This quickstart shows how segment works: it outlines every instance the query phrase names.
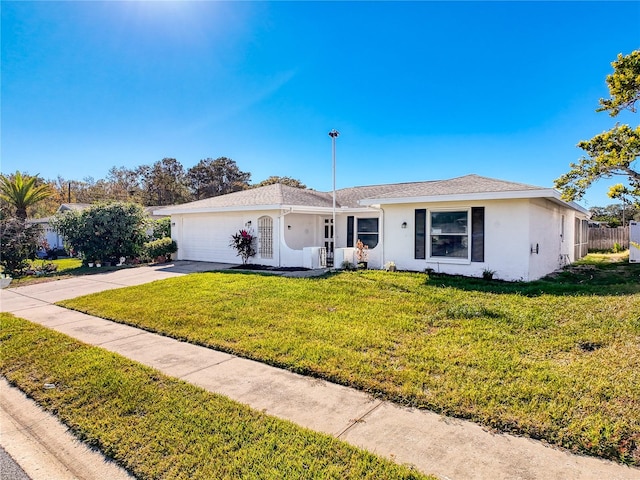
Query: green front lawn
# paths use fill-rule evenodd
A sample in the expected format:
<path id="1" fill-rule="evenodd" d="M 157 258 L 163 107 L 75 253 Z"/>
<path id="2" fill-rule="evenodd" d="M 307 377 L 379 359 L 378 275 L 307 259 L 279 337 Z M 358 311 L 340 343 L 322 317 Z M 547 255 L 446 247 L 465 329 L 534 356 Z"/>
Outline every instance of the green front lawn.
<path id="1" fill-rule="evenodd" d="M 116 269 L 129 268 L 128 266 L 120 267 L 116 267 L 104 266 L 100 268 L 90 268 L 82 265 L 82 260 L 78 258 L 60 258 L 56 260 L 41 260 L 39 259 L 31 261 L 32 268 L 41 268 L 46 264 L 52 263 L 58 267 L 55 271 L 44 274 L 28 275 L 18 278 L 14 278 L 10 287 L 24 286 L 36 283 L 41 283 L 69 278 L 73 276 L 95 274 Z"/>
<path id="2" fill-rule="evenodd" d="M 492 428 L 538 438 L 573 450 L 640 466 L 640 265 L 627 265 L 613 273 L 589 267 L 525 285 L 411 273 L 345 272 L 324 278 L 298 279 L 232 272 L 195 274 L 140 286 L 114 290 L 66 301 L 60 305 L 268 363 L 307 375 L 318 376 L 405 404 L 474 420 Z"/>
<path id="3" fill-rule="evenodd" d="M 69 337 L 7 314 L 0 314 L 1 374 L 48 410 L 55 414 L 82 440 L 101 451 L 141 479 L 204 479 L 421 479 L 432 478 L 353 447 L 330 436 L 313 432 L 253 410 L 245 406 L 181 381 L 160 374 L 155 370 L 96 347 L 90 347 Z M 54 384 L 55 388 L 42 388 L 47 383 Z"/>

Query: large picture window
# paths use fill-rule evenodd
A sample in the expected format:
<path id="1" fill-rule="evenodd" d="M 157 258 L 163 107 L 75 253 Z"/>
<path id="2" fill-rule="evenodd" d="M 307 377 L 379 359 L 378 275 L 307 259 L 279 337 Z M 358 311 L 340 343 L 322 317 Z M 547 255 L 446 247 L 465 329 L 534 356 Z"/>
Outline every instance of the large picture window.
<path id="1" fill-rule="evenodd" d="M 357 233 L 356 238 L 360 240 L 365 245 L 370 249 L 374 248 L 377 246 L 379 239 L 378 223 L 378 218 L 357 218 Z"/>
<path id="2" fill-rule="evenodd" d="M 469 211 L 432 211 L 430 214 L 430 231 L 431 257 L 440 257 L 462 259 L 469 259 Z"/>

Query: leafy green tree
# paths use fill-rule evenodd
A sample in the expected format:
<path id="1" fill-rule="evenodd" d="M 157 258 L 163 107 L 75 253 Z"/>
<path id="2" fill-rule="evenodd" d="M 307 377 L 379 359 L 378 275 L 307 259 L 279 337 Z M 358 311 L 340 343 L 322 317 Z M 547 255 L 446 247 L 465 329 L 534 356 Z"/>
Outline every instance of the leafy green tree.
<path id="1" fill-rule="evenodd" d="M 27 217 L 27 209 L 52 195 L 50 185 L 45 183 L 38 183 L 40 179 L 37 175 L 35 176 L 24 175 L 17 170 L 16 173 L 8 176 L 0 175 L 0 198 L 14 210 L 14 214 L 18 219 L 25 220 Z"/>
<path id="2" fill-rule="evenodd" d="M 183 203 L 189 199 L 189 195 L 187 187 L 185 171 L 181 163 L 173 158 L 164 158 L 150 166 L 146 165 L 138 168 L 137 172 L 140 176 L 141 180 L 143 204 L 149 206 L 159 206 Z"/>
<path id="3" fill-rule="evenodd" d="M 610 198 L 622 198 L 627 197 L 640 204 L 640 171 L 635 163 L 640 155 L 640 126 L 634 127 L 616 124 L 611 130 L 600 134 L 587 141 L 582 141 L 577 145 L 587 153 L 578 163 L 570 164 L 571 170 L 554 181 L 555 185 L 562 193 L 566 200 L 580 199 L 592 183 L 600 179 L 616 176 L 626 177 L 629 187 L 618 184 L 611 187 L 608 194 Z M 626 56 L 619 54 L 617 60 L 611 63 L 615 71 L 606 78 L 611 98 L 599 100 L 601 107 L 596 111 L 608 111 L 611 116 L 616 116 L 623 110 L 636 111 L 635 103 L 640 99 L 640 50 L 636 50 Z"/>
<path id="4" fill-rule="evenodd" d="M 614 73 L 608 76 L 606 80 L 612 98 L 608 99 L 600 99 L 601 107 L 596 111 L 608 111 L 611 117 L 617 116 L 622 110 L 627 109 L 633 112 L 636 112 L 635 102 L 640 100 L 640 50 L 636 50 L 626 56 L 619 54 L 616 61 L 612 62 L 614 69 Z"/>
<path id="5" fill-rule="evenodd" d="M 0 264 L 3 268 L 3 271 L 11 276 L 16 277 L 23 275 L 30 265 L 29 259 L 35 254 L 40 238 L 41 230 L 39 224 L 29 224 L 23 219 L 12 217 L 0 218 Z"/>
<path id="6" fill-rule="evenodd" d="M 275 184 L 279 183 L 285 185 L 297 188 L 305 189 L 308 187 L 299 180 L 289 177 L 271 176 L 266 179 L 262 181 L 257 184 L 252 185 L 252 188 L 255 188 Z"/>
<path id="7" fill-rule="evenodd" d="M 65 242 L 75 250 L 81 253 L 86 261 L 115 259 L 134 256 L 140 252 L 144 244 L 148 239 L 146 232 L 148 221 L 144 211 L 140 205 L 132 203 L 116 202 L 105 204 L 96 204 L 84 210 L 67 212 L 56 215 L 51 222 L 54 229 L 65 238 Z"/>
<path id="8" fill-rule="evenodd" d="M 252 175 L 248 172 L 244 172 L 239 169 L 235 161 L 226 157 L 220 157 L 214 160 L 210 158 L 203 159 L 187 171 L 187 183 L 195 200 L 212 197 L 247 189 Z"/>
<path id="9" fill-rule="evenodd" d="M 629 220 L 640 220 L 640 206 L 626 203 L 627 204 L 612 204 L 605 207 L 591 207 L 589 210 L 591 214 L 591 220 L 605 223 L 610 227 L 615 227 L 628 224 Z"/>
<path id="10" fill-rule="evenodd" d="M 119 167 L 113 166 L 108 172 L 106 179 L 110 196 L 112 200 L 136 202 L 137 203 L 142 203 L 143 197 L 142 192 L 140 175 L 136 169 L 129 169 L 123 166 Z"/>

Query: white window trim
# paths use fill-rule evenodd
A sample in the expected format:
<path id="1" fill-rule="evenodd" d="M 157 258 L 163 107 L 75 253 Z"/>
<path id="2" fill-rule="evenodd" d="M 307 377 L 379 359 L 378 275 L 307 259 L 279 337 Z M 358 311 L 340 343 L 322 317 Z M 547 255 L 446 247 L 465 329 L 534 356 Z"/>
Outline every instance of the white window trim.
<path id="1" fill-rule="evenodd" d="M 471 207 L 461 207 L 455 208 L 447 208 L 427 209 L 427 222 L 426 229 L 427 237 L 426 246 L 428 254 L 426 261 L 429 263 L 466 264 L 471 264 Z M 432 244 L 431 240 L 432 234 L 432 213 L 439 213 L 441 212 L 466 212 L 467 218 L 467 230 L 466 234 L 467 240 L 467 256 L 466 258 L 439 256 L 432 256 Z"/>
<path id="2" fill-rule="evenodd" d="M 381 235 L 380 231 L 381 227 L 381 222 L 379 217 L 373 216 L 366 216 L 360 217 L 356 216 L 354 219 L 354 247 L 358 240 L 360 235 L 377 235 L 377 242 L 375 247 L 369 248 L 372 250 L 380 246 L 381 239 Z M 373 219 L 377 220 L 377 228 L 376 232 L 361 232 L 358 230 L 359 220 L 367 220 L 369 219 Z"/>

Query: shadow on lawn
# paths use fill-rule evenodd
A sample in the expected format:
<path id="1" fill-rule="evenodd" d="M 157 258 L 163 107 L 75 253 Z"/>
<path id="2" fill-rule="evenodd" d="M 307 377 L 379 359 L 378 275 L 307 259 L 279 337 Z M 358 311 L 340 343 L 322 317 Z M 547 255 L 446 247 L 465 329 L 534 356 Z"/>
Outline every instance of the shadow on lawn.
<path id="1" fill-rule="evenodd" d="M 517 294 L 530 297 L 546 295 L 589 296 L 593 295 L 604 296 L 616 296 L 640 293 L 640 264 L 621 263 L 594 265 L 572 265 L 536 281 L 528 282 L 513 282 L 437 274 L 428 274 L 424 284 L 436 287 L 449 287 L 464 290 L 500 294 Z"/>

